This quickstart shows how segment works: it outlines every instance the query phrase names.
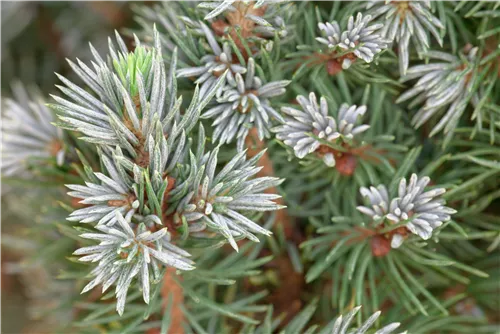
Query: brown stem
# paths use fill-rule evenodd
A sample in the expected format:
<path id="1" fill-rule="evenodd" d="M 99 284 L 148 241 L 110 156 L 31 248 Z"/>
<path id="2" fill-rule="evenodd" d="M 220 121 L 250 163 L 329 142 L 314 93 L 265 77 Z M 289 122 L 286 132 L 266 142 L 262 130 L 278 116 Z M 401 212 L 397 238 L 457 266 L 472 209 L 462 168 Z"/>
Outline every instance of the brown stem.
<path id="1" fill-rule="evenodd" d="M 180 307 L 184 302 L 184 297 L 183 290 L 179 283 L 175 281 L 176 272 L 175 268 L 171 267 L 167 268 L 164 276 L 161 290 L 161 294 L 163 301 L 162 307 L 166 308 L 170 297 L 168 296 L 172 296 L 172 301 L 171 322 L 170 326 L 169 333 L 174 334 L 183 334 L 184 330 L 182 326 L 184 319 L 184 314 Z M 177 279 L 181 280 L 181 277 L 177 275 Z"/>
<path id="2" fill-rule="evenodd" d="M 247 153 L 249 157 L 255 156 L 265 148 L 265 142 L 260 140 L 258 137 L 258 133 L 256 128 L 252 128 L 249 133 L 246 139 L 246 146 L 248 149 Z M 278 225 L 282 226 L 286 239 L 294 239 L 294 230 L 292 218 L 288 215 L 288 211 L 285 209 L 277 210 L 276 221 Z M 259 161 L 259 165 L 263 167 L 257 175 L 260 176 L 275 176 L 275 174 L 272 162 L 269 156 L 269 152 L 266 151 Z M 266 190 L 267 193 L 278 194 L 277 188 L 273 187 Z M 282 206 L 285 201 L 281 198 L 275 201 Z"/>
<path id="3" fill-rule="evenodd" d="M 283 254 L 264 266 L 267 269 L 275 270 L 279 278 L 280 285 L 272 291 L 267 301 L 273 305 L 277 314 L 285 313 L 287 314 L 281 325 L 283 326 L 289 322 L 295 315 L 299 313 L 303 306 L 303 302 L 301 299 L 301 292 L 305 283 L 304 274 L 295 272 L 289 257 L 285 254 Z M 276 224 L 282 227 L 286 239 L 299 245 L 303 240 L 299 230 L 295 228 L 294 220 L 290 217 L 286 209 L 281 209 L 276 212 Z M 246 139 L 246 146 L 248 149 L 248 156 L 253 157 L 266 148 L 265 143 L 259 139 L 257 129 L 253 128 Z M 267 150 L 259 161 L 259 165 L 263 167 L 257 176 L 276 176 L 270 156 Z M 275 187 L 267 189 L 267 193 L 277 194 L 278 190 Z M 275 202 L 282 205 L 285 201 L 281 198 Z M 260 256 L 266 256 L 269 251 L 265 249 Z"/>
<path id="4" fill-rule="evenodd" d="M 254 8 L 254 1 L 247 4 L 239 2 L 235 3 L 235 11 L 226 13 L 224 18 L 218 19 L 212 23 L 212 30 L 219 36 L 227 36 L 231 37 L 242 54 L 245 59 L 247 59 L 252 55 L 247 53 L 247 51 L 244 46 L 245 41 L 251 49 L 255 46 L 255 43 L 248 40 L 252 37 L 262 37 L 261 34 L 255 32 L 254 29 L 256 24 L 253 20 L 248 19 L 247 15 L 252 15 L 261 17 L 266 13 L 267 6 L 262 6 L 258 8 Z M 240 31 L 239 36 L 236 32 L 237 26 Z"/>
<path id="5" fill-rule="evenodd" d="M 183 290 L 179 283 L 175 280 L 176 276 L 176 269 L 171 267 L 167 267 L 163 280 L 160 292 L 162 299 L 162 309 L 164 310 L 168 305 L 169 299 L 172 298 L 172 303 L 170 317 L 171 320 L 168 334 L 184 334 L 184 330 L 182 324 L 185 318 L 180 305 L 183 305 L 184 301 L 184 297 Z M 145 333 L 148 334 L 160 334 L 160 328 L 152 328 Z M 177 276 L 177 280 L 181 280 L 181 276 Z"/>

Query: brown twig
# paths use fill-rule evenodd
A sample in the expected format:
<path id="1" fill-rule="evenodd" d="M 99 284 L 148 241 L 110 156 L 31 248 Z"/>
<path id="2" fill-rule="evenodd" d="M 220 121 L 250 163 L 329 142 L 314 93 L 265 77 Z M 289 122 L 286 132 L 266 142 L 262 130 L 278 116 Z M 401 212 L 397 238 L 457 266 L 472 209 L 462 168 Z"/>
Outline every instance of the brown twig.
<path id="1" fill-rule="evenodd" d="M 162 299 L 162 308 L 164 311 L 168 304 L 170 297 L 172 298 L 172 306 L 171 308 L 169 334 L 184 334 L 184 329 L 182 325 L 185 317 L 180 307 L 184 302 L 184 297 L 183 290 L 179 283 L 175 280 L 176 274 L 176 269 L 171 267 L 167 267 L 163 280 L 160 292 Z M 160 328 L 152 328 L 147 331 L 146 334 L 160 334 Z M 179 276 L 176 277 L 179 281 Z"/>
<path id="2" fill-rule="evenodd" d="M 265 13 L 267 9 L 267 6 L 262 6 L 255 9 L 255 3 L 251 2 L 247 4 L 240 2 L 238 2 L 234 5 L 236 10 L 233 12 L 229 12 L 225 14 L 225 18 L 216 20 L 212 24 L 212 30 L 219 36 L 229 36 L 233 40 L 245 59 L 247 59 L 251 56 L 243 45 L 245 40 L 250 48 L 254 48 L 254 43 L 248 41 L 253 36 L 261 37 L 261 35 L 255 32 L 256 23 L 252 20 L 248 19 L 247 15 L 252 15 L 262 17 Z M 239 34 L 236 31 L 237 27 L 240 29 Z"/>
<path id="3" fill-rule="evenodd" d="M 247 153 L 249 157 L 255 156 L 265 148 L 265 143 L 258 138 L 258 133 L 256 128 L 252 128 L 249 133 L 246 139 L 246 146 L 248 149 Z M 288 214 L 286 208 L 277 211 L 276 220 L 277 224 L 283 227 L 284 234 L 287 239 L 294 239 L 294 231 L 293 220 Z M 259 161 L 259 165 L 263 167 L 257 176 L 275 176 L 275 174 L 272 162 L 269 156 L 269 152 L 266 151 Z M 277 194 L 278 190 L 275 187 L 267 189 L 267 193 Z M 275 201 L 282 206 L 285 201 L 281 198 Z"/>
<path id="4" fill-rule="evenodd" d="M 184 302 L 184 297 L 183 290 L 179 283 L 175 280 L 176 272 L 176 268 L 168 267 L 164 276 L 161 290 L 161 294 L 163 301 L 162 307 L 166 308 L 170 296 L 172 296 L 172 302 L 171 321 L 169 331 L 169 333 L 174 334 L 183 334 L 184 330 L 182 326 L 184 319 L 184 314 L 180 307 Z M 182 279 L 178 275 L 177 279 Z"/>
<path id="5" fill-rule="evenodd" d="M 272 270 L 276 270 L 280 284 L 268 297 L 267 301 L 273 305 L 277 314 L 287 313 L 282 322 L 282 326 L 288 323 L 293 317 L 299 313 L 302 308 L 304 303 L 301 299 L 301 295 L 305 282 L 303 273 L 297 273 L 294 269 L 289 257 L 284 254 L 263 266 Z M 283 230 L 286 239 L 296 244 L 300 244 L 303 240 L 303 237 L 298 229 L 297 229 L 293 218 L 289 216 L 287 208 L 277 211 L 276 222 Z M 259 139 L 257 129 L 252 128 L 246 140 L 246 146 L 248 149 L 248 156 L 251 157 L 255 156 L 265 148 L 265 142 Z M 267 150 L 259 161 L 259 165 L 263 167 L 257 176 L 276 176 L 272 161 Z M 276 194 L 279 192 L 274 186 L 265 192 Z M 283 198 L 276 201 L 279 204 L 284 204 Z M 266 256 L 269 251 L 264 250 L 261 256 Z"/>

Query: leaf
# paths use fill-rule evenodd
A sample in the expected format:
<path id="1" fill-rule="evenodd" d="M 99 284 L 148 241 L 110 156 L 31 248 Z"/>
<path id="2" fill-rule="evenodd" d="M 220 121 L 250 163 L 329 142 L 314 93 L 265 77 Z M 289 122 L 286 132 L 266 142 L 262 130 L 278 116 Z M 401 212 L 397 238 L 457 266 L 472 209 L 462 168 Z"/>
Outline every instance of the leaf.
<path id="1" fill-rule="evenodd" d="M 393 177 L 393 180 L 390 185 L 389 190 L 390 194 L 394 194 L 396 191 L 398 185 L 402 178 L 407 176 L 408 172 L 415 166 L 415 163 L 421 152 L 421 147 L 416 147 L 409 151 L 405 158 L 398 169 Z"/>
<path id="2" fill-rule="evenodd" d="M 485 179 L 498 173 L 500 171 L 496 169 L 491 170 L 478 175 L 456 187 L 447 191 L 444 195 L 443 193 L 443 198 L 447 199 L 448 200 L 458 193 L 478 185 L 482 183 Z"/>
<path id="3" fill-rule="evenodd" d="M 318 298 L 315 298 L 296 316 L 293 319 L 280 333 L 301 333 L 311 318 L 317 307 Z"/>
<path id="4" fill-rule="evenodd" d="M 467 156 L 468 160 L 469 160 L 479 165 L 490 168 L 498 170 L 500 170 L 500 162 L 496 160 L 493 161 L 485 159 L 479 158 L 472 156 Z"/>
<path id="5" fill-rule="evenodd" d="M 167 305 L 165 308 L 162 319 L 160 333 L 163 334 L 167 334 L 170 327 L 171 322 L 171 318 L 173 302 L 173 294 L 169 292 Z"/>
<path id="6" fill-rule="evenodd" d="M 226 316 L 244 323 L 253 324 L 259 324 L 259 321 L 256 320 L 238 313 L 234 313 L 231 309 L 231 307 L 223 306 L 207 298 L 195 293 L 195 292 L 188 288 L 184 288 L 185 292 L 198 303 L 199 303 L 216 312 Z"/>
<path id="7" fill-rule="evenodd" d="M 360 243 L 362 244 L 357 245 L 349 258 L 346 264 L 346 269 L 349 281 L 353 279 L 352 278 L 359 256 L 364 248 L 366 244 L 364 243 Z"/>
<path id="8" fill-rule="evenodd" d="M 401 271 L 405 276 L 408 280 L 411 283 L 433 304 L 441 311 L 443 315 L 448 316 L 449 314 L 448 312 L 443 306 L 428 290 L 424 288 L 424 286 L 420 284 L 413 274 L 409 272 L 409 270 L 405 267 L 403 263 L 401 262 L 396 258 L 394 260 Z"/>
<path id="9" fill-rule="evenodd" d="M 427 316 L 428 314 L 424 307 L 421 303 L 417 297 L 411 290 L 401 276 L 395 265 L 393 256 L 390 252 L 387 256 L 388 264 L 391 275 L 391 279 L 395 280 L 396 282 L 401 288 L 405 294 L 413 303 L 419 310 L 423 314 Z"/>
<path id="10" fill-rule="evenodd" d="M 287 242 L 287 251 L 295 272 L 300 273 L 304 272 L 303 271 L 303 267 L 299 252 L 298 251 L 296 245 L 290 242 Z"/>
<path id="11" fill-rule="evenodd" d="M 309 283 L 313 281 L 319 277 L 332 263 L 342 255 L 348 251 L 349 247 L 343 247 L 346 242 L 349 239 L 345 238 L 336 243 L 335 247 L 333 247 L 324 260 L 316 262 L 309 270 L 306 275 L 306 282 Z"/>

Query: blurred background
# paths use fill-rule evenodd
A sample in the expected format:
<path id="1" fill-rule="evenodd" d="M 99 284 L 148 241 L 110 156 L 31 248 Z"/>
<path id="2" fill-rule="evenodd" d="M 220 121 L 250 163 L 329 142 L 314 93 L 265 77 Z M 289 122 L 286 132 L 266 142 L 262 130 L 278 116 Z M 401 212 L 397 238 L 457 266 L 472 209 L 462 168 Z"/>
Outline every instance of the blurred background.
<path id="1" fill-rule="evenodd" d="M 73 75 L 65 58 L 87 60 L 90 56 L 89 41 L 100 52 L 107 50 L 107 38 L 113 34 L 115 29 L 134 27 L 133 15 L 129 2 L 108 2 L 104 1 L 78 2 L 61 1 L 37 2 L 1 1 L 1 82 L 2 98 L 10 96 L 13 82 L 19 80 L 28 87 L 37 85 L 45 97 L 54 92 L 58 80 L 54 71 L 72 79 Z M 37 198 L 49 196 L 56 190 L 47 189 L 28 191 L 3 183 L 2 187 L 1 212 L 2 245 L 1 260 L 2 269 L 1 286 L 2 318 L 1 333 L 40 333 L 40 326 L 29 320 L 37 309 L 28 303 L 30 296 L 47 295 L 46 302 L 50 303 L 49 287 L 62 295 L 65 289 L 61 286 L 51 286 L 49 275 L 42 270 L 20 270 L 16 261 L 27 252 L 37 249 L 35 245 L 23 237 L 26 227 L 47 217 L 40 217 L 41 208 L 37 205 Z"/>
<path id="2" fill-rule="evenodd" d="M 11 79 L 16 78 L 27 84 L 36 83 L 45 92 L 53 87 L 57 80 L 54 71 L 66 75 L 69 68 L 64 58 L 75 58 L 86 59 L 90 54 L 88 45 L 90 41 L 99 52 L 107 47 L 107 38 L 116 29 L 133 26 L 133 16 L 128 2 L 108 2 L 104 1 L 74 2 L 61 1 L 51 2 L 35 2 L 1 1 L 1 36 L 2 94 L 9 92 Z"/>

